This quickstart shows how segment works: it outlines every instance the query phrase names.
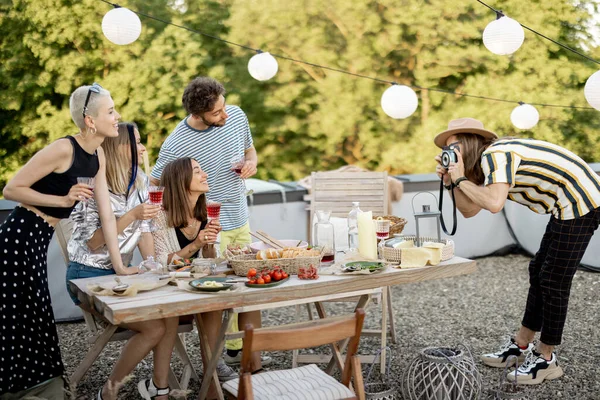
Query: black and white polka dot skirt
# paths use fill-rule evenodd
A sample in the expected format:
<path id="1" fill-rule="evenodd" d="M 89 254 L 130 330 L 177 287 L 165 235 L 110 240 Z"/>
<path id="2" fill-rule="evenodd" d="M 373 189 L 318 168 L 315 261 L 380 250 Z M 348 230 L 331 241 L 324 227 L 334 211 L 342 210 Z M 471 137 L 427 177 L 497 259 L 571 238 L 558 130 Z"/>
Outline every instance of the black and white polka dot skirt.
<path id="1" fill-rule="evenodd" d="M 50 241 L 55 229 L 34 213 L 22 207 L 16 207 L 0 227 L 0 286 L 1 298 L 0 321 L 0 395 L 7 392 L 13 393 L 30 388 L 49 379 L 62 376 L 64 372 L 48 286 L 47 269 L 47 254 Z"/>

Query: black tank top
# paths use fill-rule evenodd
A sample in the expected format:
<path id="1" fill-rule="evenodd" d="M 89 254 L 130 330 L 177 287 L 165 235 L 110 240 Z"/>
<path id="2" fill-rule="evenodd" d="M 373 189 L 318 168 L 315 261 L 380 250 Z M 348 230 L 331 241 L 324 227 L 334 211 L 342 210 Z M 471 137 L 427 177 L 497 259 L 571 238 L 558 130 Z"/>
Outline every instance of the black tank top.
<path id="1" fill-rule="evenodd" d="M 99 161 L 97 151 L 92 154 L 87 153 L 79 144 L 75 138 L 71 136 L 67 136 L 61 139 L 69 139 L 74 149 L 72 163 L 69 169 L 62 173 L 53 172 L 43 177 L 32 185 L 31 188 L 41 193 L 51 195 L 63 196 L 67 195 L 71 187 L 77 183 L 77 177 L 95 177 L 99 169 Z M 57 218 L 68 218 L 75 206 L 69 207 L 58 207 L 34 206 L 47 215 Z"/>
<path id="2" fill-rule="evenodd" d="M 201 222 L 201 225 L 197 233 L 194 238 L 195 239 L 189 240 L 179 228 L 175 228 L 176 234 L 180 248 L 181 249 L 193 242 L 198 235 L 201 230 L 205 228 L 207 224 L 207 220 Z M 192 255 L 187 258 L 194 258 L 198 257 L 199 250 Z"/>

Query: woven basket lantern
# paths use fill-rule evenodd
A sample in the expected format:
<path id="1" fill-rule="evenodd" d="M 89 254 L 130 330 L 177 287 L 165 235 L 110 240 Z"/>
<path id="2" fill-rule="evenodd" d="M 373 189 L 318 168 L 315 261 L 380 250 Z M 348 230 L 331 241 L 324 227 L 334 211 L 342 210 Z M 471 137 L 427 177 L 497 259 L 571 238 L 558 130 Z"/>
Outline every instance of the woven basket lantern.
<path id="1" fill-rule="evenodd" d="M 480 398 L 482 386 L 481 376 L 470 353 L 462 349 L 445 347 L 430 347 L 423 349 L 420 353 L 411 363 L 406 371 L 402 380 L 402 390 L 404 399 L 417 400 L 468 400 Z"/>
<path id="2" fill-rule="evenodd" d="M 500 377 L 497 387 L 490 390 L 489 396 L 487 398 L 490 400 L 503 400 L 507 399 L 512 400 L 529 400 L 522 386 L 520 386 L 515 382 L 510 382 L 507 380 L 507 376 L 509 365 L 515 365 L 515 370 L 519 368 L 518 359 L 515 355 L 511 355 L 508 359 L 505 367 Z M 510 361 L 514 359 L 514 363 Z"/>

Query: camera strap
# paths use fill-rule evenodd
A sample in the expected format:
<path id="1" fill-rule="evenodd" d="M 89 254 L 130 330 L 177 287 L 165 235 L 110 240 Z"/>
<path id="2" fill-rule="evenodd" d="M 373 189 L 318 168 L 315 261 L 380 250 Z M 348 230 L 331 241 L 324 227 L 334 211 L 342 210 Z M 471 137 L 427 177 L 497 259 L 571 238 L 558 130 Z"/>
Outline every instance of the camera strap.
<path id="1" fill-rule="evenodd" d="M 452 236 L 456 233 L 457 227 L 457 216 L 454 191 L 454 186 L 452 186 L 451 193 L 452 202 L 453 210 L 453 227 L 451 232 L 448 232 L 444 220 L 442 211 L 443 201 L 443 195 L 444 187 L 443 180 L 440 180 L 439 206 L 440 216 L 440 222 L 443 232 L 448 235 Z"/>

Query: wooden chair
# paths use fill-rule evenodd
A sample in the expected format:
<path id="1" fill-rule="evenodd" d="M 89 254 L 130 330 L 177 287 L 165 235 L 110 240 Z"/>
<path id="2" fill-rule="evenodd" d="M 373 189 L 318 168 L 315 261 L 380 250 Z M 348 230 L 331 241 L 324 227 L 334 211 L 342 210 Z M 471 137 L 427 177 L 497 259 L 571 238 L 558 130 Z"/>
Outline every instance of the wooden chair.
<path id="1" fill-rule="evenodd" d="M 138 332 L 118 328 L 105 322 L 104 318 L 94 310 L 93 305 L 83 304 L 82 302 L 81 307 L 86 325 L 90 333 L 88 340 L 91 346 L 87 353 L 70 378 L 71 384 L 76 386 L 81 380 L 98 357 L 101 352 L 109 342 L 120 341 L 127 341 Z M 190 379 L 200 380 L 194 369 L 185 347 L 185 339 L 183 333 L 193 331 L 193 317 L 188 320 L 182 319 L 179 326 L 177 338 L 175 344 L 175 350 L 182 362 L 184 366 L 182 374 L 179 380 L 171 369 L 169 373 L 169 384 L 172 389 L 187 389 Z M 70 219 L 63 219 L 56 225 L 55 232 L 65 262 L 68 267 L 69 259 L 67 245 L 72 232 L 73 224 Z"/>
<path id="2" fill-rule="evenodd" d="M 244 332 L 244 351 L 242 355 L 240 378 L 223 383 L 223 388 L 238 399 L 246 400 L 267 398 L 287 398 L 285 393 L 292 393 L 294 399 L 365 399 L 364 387 L 360 361 L 356 354 L 358 347 L 365 314 L 364 309 L 358 309 L 354 314 L 283 326 L 254 329 L 251 324 L 246 325 Z M 258 351 L 277 351 L 319 346 L 340 341 L 345 339 L 350 339 L 345 358 L 343 371 L 341 371 L 341 382 L 339 382 L 313 364 L 294 369 L 271 371 L 254 375 L 250 374 L 251 352 Z M 351 377 L 354 382 L 354 391 L 352 390 Z"/>
<path id="3" fill-rule="evenodd" d="M 315 212 L 319 210 L 330 210 L 333 217 L 347 218 L 349 212 L 352 208 L 352 202 L 358 201 L 362 210 L 367 211 L 372 211 L 374 216 L 382 216 L 387 214 L 389 198 L 388 193 L 388 172 L 371 172 L 367 171 L 345 172 L 311 172 L 310 221 L 309 238 L 311 235 Z M 363 331 L 363 335 L 381 336 L 381 346 L 385 348 L 388 333 L 392 343 L 396 343 L 396 333 L 392 302 L 391 288 L 387 287 L 382 290 L 381 302 L 382 306 L 382 321 L 380 329 L 367 330 Z"/>

